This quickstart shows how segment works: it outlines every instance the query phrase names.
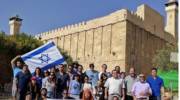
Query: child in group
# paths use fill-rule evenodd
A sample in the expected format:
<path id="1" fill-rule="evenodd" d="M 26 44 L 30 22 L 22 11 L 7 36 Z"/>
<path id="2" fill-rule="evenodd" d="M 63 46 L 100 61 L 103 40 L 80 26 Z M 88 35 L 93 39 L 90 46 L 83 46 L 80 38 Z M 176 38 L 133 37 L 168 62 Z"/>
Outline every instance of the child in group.
<path id="1" fill-rule="evenodd" d="M 113 96 L 113 100 L 120 100 L 119 97 L 120 96 L 115 96 L 117 95 Z"/>
<path id="2" fill-rule="evenodd" d="M 98 81 L 98 85 L 95 87 L 96 91 L 96 92 L 95 96 L 96 100 L 104 100 L 104 97 L 105 93 L 104 95 L 105 91 L 104 85 L 102 81 Z"/>
<path id="3" fill-rule="evenodd" d="M 41 96 L 40 96 L 39 100 L 47 100 L 47 89 L 46 88 L 42 88 L 40 92 L 41 92 Z"/>
<path id="4" fill-rule="evenodd" d="M 98 82 L 96 88 L 95 86 L 96 92 L 95 96 L 96 100 L 104 100 L 105 90 L 105 89 L 104 85 L 108 77 L 107 76 L 105 73 L 102 73 L 100 77 L 100 80 Z"/>
<path id="5" fill-rule="evenodd" d="M 74 79 L 70 82 L 69 89 L 70 93 L 70 97 L 73 97 L 75 99 L 79 99 L 79 97 L 81 90 L 81 83 L 79 81 L 80 77 L 77 73 L 77 75 L 74 75 Z"/>
<path id="6" fill-rule="evenodd" d="M 82 99 L 83 93 L 85 89 L 89 89 L 92 93 L 93 87 L 92 89 L 92 85 L 89 81 L 89 77 L 85 75 L 84 78 L 84 84 L 83 82 L 81 91 L 80 95 L 80 99 Z"/>
<path id="7" fill-rule="evenodd" d="M 84 78 L 84 85 L 83 83 L 82 88 L 83 90 L 87 89 L 91 90 L 92 93 L 93 88 L 91 83 L 89 82 L 89 78 L 90 77 L 86 76 Z"/>
<path id="8" fill-rule="evenodd" d="M 83 93 L 82 100 L 94 100 L 92 93 L 92 91 L 86 88 Z"/>

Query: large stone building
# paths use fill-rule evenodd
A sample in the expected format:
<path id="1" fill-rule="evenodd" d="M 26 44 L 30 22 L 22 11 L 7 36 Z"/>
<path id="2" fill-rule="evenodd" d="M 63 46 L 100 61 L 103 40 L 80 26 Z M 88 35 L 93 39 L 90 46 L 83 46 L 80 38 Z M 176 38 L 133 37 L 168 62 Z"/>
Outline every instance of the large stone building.
<path id="1" fill-rule="evenodd" d="M 156 50 L 160 49 L 167 43 L 175 44 L 177 42 L 178 26 L 177 28 L 178 21 L 177 23 L 178 15 L 178 1 L 170 0 L 166 5 L 167 19 L 167 23 L 165 26 L 165 20 L 163 16 L 153 9 L 148 6 L 144 4 L 137 7 L 137 11 L 133 12 L 126 9 L 122 9 L 112 13 L 106 16 L 87 21 L 88 22 L 82 22 L 77 24 L 71 25 L 45 32 L 36 35 L 36 38 L 40 39 L 45 42 L 50 41 L 48 40 L 53 40 L 57 46 L 68 52 L 68 54 L 72 57 L 74 61 L 77 61 L 83 65 L 87 68 L 89 63 L 95 63 L 96 69 L 100 69 L 100 67 L 104 62 L 109 66 L 108 70 L 114 69 L 114 66 L 119 65 L 123 71 L 127 71 L 131 67 L 135 67 L 139 73 L 141 71 L 146 73 L 149 72 L 152 65 L 152 57 L 156 54 Z"/>

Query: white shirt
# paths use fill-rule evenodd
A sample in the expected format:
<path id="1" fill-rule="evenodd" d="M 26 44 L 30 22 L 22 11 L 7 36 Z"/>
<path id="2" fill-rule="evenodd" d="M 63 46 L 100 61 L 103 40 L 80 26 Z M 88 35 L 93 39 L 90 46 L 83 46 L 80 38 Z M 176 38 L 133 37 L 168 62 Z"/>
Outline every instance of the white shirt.
<path id="1" fill-rule="evenodd" d="M 89 83 L 84 83 L 83 88 L 83 90 L 88 89 L 92 90 L 92 85 Z"/>
<path id="2" fill-rule="evenodd" d="M 46 77 L 42 79 L 42 88 L 45 88 L 46 82 L 48 78 L 49 77 Z"/>
<path id="3" fill-rule="evenodd" d="M 110 77 L 111 76 L 109 72 L 99 72 L 98 76 L 99 80 L 100 80 L 102 73 L 104 73 L 108 76 L 106 77 Z"/>
<path id="4" fill-rule="evenodd" d="M 46 88 L 49 93 L 49 91 L 53 92 L 55 88 L 55 83 L 53 82 L 51 82 L 47 79 L 43 85 L 42 88 Z"/>
<path id="5" fill-rule="evenodd" d="M 142 83 L 139 81 L 134 83 L 131 91 L 132 91 L 133 95 L 135 95 L 136 98 L 146 98 L 150 95 L 141 96 L 140 93 L 142 93 L 142 92 L 146 94 L 148 93 L 152 94 L 152 91 L 149 84 L 146 82 Z"/>
<path id="6" fill-rule="evenodd" d="M 107 88 L 108 88 L 109 95 L 110 94 L 117 94 L 121 95 L 122 91 L 121 92 L 122 88 L 125 88 L 124 80 L 123 79 L 119 79 L 119 78 L 116 79 L 113 77 L 109 78 L 108 78 L 104 86 Z"/>

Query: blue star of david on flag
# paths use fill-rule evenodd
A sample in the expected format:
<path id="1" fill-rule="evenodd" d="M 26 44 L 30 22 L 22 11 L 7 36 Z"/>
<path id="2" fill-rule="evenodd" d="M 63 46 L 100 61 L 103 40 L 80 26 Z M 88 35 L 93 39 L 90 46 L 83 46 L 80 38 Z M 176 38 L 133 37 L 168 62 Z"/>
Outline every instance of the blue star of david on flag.
<path id="1" fill-rule="evenodd" d="M 57 47 L 54 43 L 55 42 L 50 41 L 34 50 L 31 51 L 21 56 L 21 57 L 23 60 L 29 67 L 28 67 L 31 73 L 33 73 L 37 67 L 41 68 L 43 70 L 41 71 L 47 70 L 59 64 L 65 64 L 66 62 L 64 58 L 59 51 Z"/>
<path id="2" fill-rule="evenodd" d="M 51 58 L 47 55 L 49 54 L 41 54 L 41 57 L 38 58 L 41 60 L 41 63 L 48 63 L 48 62 Z"/>

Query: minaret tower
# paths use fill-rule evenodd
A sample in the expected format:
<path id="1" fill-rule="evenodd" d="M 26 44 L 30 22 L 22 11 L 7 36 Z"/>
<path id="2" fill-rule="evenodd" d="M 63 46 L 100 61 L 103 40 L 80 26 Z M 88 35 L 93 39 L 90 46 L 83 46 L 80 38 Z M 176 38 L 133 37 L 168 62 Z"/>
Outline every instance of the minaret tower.
<path id="1" fill-rule="evenodd" d="M 9 20 L 10 30 L 10 35 L 13 35 L 21 33 L 20 32 L 20 27 L 22 23 L 22 19 L 18 17 L 20 16 L 17 15 L 13 17 L 12 16 Z"/>
<path id="2" fill-rule="evenodd" d="M 167 21 L 165 29 L 167 32 L 173 35 L 176 41 L 178 40 L 178 1 L 174 0 L 169 0 L 165 5 L 166 7 L 165 8 L 167 15 Z"/>

